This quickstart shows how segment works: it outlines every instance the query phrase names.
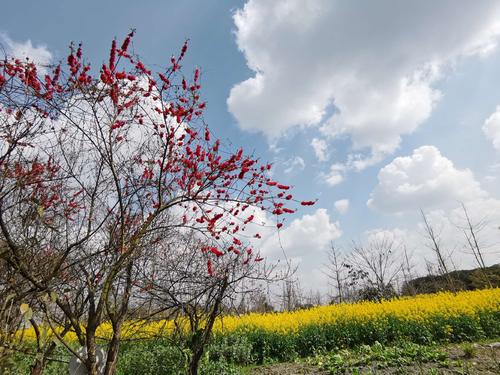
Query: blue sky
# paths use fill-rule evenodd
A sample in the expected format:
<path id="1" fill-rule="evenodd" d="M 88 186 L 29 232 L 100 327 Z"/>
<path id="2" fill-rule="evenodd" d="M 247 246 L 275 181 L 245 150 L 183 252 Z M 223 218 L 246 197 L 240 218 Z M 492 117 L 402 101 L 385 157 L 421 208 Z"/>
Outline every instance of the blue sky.
<path id="1" fill-rule="evenodd" d="M 191 39 L 185 69 L 201 66 L 204 97 L 209 101 L 205 119 L 219 137 L 274 162 L 276 179 L 295 186 L 296 196 L 319 201 L 314 207 L 303 209 L 289 220 L 281 234 L 282 243 L 288 255 L 300 265 L 298 275 L 305 289 L 326 285 L 323 273 L 317 272 L 326 260 L 325 253 L 333 240 L 348 253 L 351 240 L 368 242 L 379 236 L 388 236 L 410 249 L 417 272 L 422 272 L 425 259 L 433 261 L 419 225 L 418 208 L 424 209 L 439 229 L 451 260 L 458 267 L 474 267 L 473 258 L 462 250 L 464 241 L 456 227 L 462 225 L 458 202 L 465 202 L 475 220 L 486 219 L 488 224 L 482 234 L 488 263 L 496 263 L 500 258 L 499 247 L 500 201 L 498 173 L 500 169 L 500 76 L 500 9 L 498 1 L 481 0 L 476 2 L 443 0 L 432 2 L 379 0 L 374 2 L 317 0 L 165 1 L 32 1 L 4 3 L 0 41 L 8 51 L 21 52 L 36 46 L 49 51 L 53 62 L 64 58 L 69 41 L 83 42 L 86 55 L 96 67 L 106 59 L 111 38 L 124 36 L 132 27 L 138 29 L 133 46 L 148 64 L 161 66 L 180 48 L 185 39 Z M 276 236 L 271 234 L 261 246 L 270 257 L 278 257 Z"/>

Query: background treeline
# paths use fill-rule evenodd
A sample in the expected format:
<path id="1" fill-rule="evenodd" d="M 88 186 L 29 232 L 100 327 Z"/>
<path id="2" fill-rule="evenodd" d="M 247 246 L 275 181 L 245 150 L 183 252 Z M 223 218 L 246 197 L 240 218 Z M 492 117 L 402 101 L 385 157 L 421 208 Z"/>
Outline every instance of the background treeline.
<path id="1" fill-rule="evenodd" d="M 460 290 L 472 290 L 481 289 L 489 286 L 490 282 L 492 287 L 500 287 L 500 263 L 486 268 L 485 270 L 489 283 L 484 279 L 483 271 L 479 268 L 468 270 L 459 270 L 450 272 L 450 274 L 446 276 L 442 275 L 429 275 L 413 279 L 403 286 L 402 293 L 404 295 L 410 295 L 413 293 L 419 294 L 426 293 L 433 293 L 443 291 L 450 290 L 447 279 L 448 276 L 453 279 Z"/>

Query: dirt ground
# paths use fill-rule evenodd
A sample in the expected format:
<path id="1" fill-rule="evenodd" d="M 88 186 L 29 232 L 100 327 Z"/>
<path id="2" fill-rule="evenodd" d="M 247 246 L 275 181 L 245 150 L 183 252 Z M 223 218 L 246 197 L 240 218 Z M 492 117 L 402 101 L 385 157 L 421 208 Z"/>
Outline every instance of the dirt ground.
<path id="1" fill-rule="evenodd" d="M 449 375 L 453 374 L 467 375 L 486 374 L 484 375 L 500 375 L 500 343 L 485 345 L 474 344 L 475 352 L 469 359 L 463 349 L 458 345 L 446 347 L 445 350 L 448 355 L 448 360 L 446 364 L 438 363 L 416 363 L 412 366 L 380 368 L 376 362 L 361 368 L 352 368 L 348 370 L 337 372 L 337 374 L 377 374 L 381 375 L 398 374 L 421 375 Z M 262 366 L 252 369 L 250 375 L 297 375 L 302 374 L 327 375 L 332 373 L 323 371 L 314 366 L 301 363 L 284 363 L 280 364 Z"/>
<path id="2" fill-rule="evenodd" d="M 330 373 L 322 371 L 317 368 L 317 367 L 304 364 L 286 363 L 282 363 L 284 364 L 279 364 L 263 366 L 258 367 L 253 369 L 249 374 L 256 375 L 294 375 L 303 374 L 326 375 Z"/>

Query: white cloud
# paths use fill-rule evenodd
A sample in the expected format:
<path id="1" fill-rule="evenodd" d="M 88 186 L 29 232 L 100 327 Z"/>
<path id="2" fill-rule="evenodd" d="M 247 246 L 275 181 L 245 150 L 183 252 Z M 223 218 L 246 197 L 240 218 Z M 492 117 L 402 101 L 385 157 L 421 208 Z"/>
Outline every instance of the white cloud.
<path id="1" fill-rule="evenodd" d="M 500 221 L 500 201 L 488 195 L 483 189 L 470 170 L 457 168 L 452 161 L 443 156 L 435 146 L 423 146 L 414 150 L 411 156 L 399 157 L 380 170 L 378 177 L 378 184 L 371 195 L 367 206 L 388 213 L 396 213 L 400 223 L 407 223 L 407 228 L 395 228 L 382 231 L 385 235 L 392 233 L 394 239 L 406 245 L 410 254 L 413 254 L 413 263 L 418 274 L 426 274 L 426 261 L 436 262 L 436 257 L 425 234 L 425 230 L 418 210 L 422 208 L 439 238 L 440 244 L 449 267 L 461 269 L 478 267 L 475 259 L 467 244 L 463 231 L 467 226 L 461 202 L 465 204 L 471 221 L 474 225 L 480 248 L 482 249 L 486 264 L 490 265 L 498 261 L 497 247 L 500 242 L 500 232 L 498 228 Z M 380 230 L 368 232 L 368 234 L 378 234 Z"/>
<path id="2" fill-rule="evenodd" d="M 434 146 L 423 146 L 414 150 L 412 156 L 398 157 L 379 171 L 378 182 L 367 203 L 370 208 L 386 212 L 393 212 L 417 211 L 421 208 L 426 209 L 448 208 L 456 205 L 458 201 L 468 202 L 486 197 L 486 192 L 481 189 L 480 184 L 476 181 L 472 172 L 468 169 L 456 169 L 452 161 L 441 155 L 440 151 Z"/>
<path id="3" fill-rule="evenodd" d="M 338 163 L 334 163 L 336 164 L 331 165 L 329 173 L 323 176 L 325 181 L 328 185 L 333 186 L 340 184 L 344 179 L 344 174 L 346 170 L 346 166 L 342 164 Z"/>
<path id="4" fill-rule="evenodd" d="M 304 159 L 298 156 L 296 156 L 284 162 L 283 164 L 285 168 L 284 171 L 287 174 L 297 170 L 302 171 L 305 167 L 305 163 Z"/>
<path id="5" fill-rule="evenodd" d="M 311 214 L 306 214 L 301 217 L 294 220 L 286 227 L 277 233 L 273 233 L 268 237 L 264 238 L 261 248 L 261 253 L 271 261 L 279 259 L 282 264 L 298 265 L 297 273 L 294 276 L 300 280 L 301 286 L 305 290 L 320 290 L 325 294 L 328 289 L 328 282 L 327 278 L 320 270 L 323 265 L 327 262 L 327 252 L 332 241 L 341 237 L 342 232 L 338 221 L 332 221 L 326 209 L 320 208 Z"/>
<path id="6" fill-rule="evenodd" d="M 34 46 L 30 40 L 23 42 L 18 42 L 14 41 L 8 36 L 6 34 L 0 33 L 0 46 L 2 46 L 7 56 L 24 60 L 28 57 L 32 61 L 37 64 L 38 68 L 43 72 L 47 69 L 44 68 L 52 62 L 52 53 L 47 48 L 47 46 L 43 45 Z"/>
<path id="7" fill-rule="evenodd" d="M 349 209 L 349 203 L 350 203 L 348 199 L 343 199 L 335 201 L 334 206 L 337 211 L 341 214 L 346 214 Z"/>
<path id="8" fill-rule="evenodd" d="M 493 144 L 494 148 L 500 151 L 500 106 L 497 106 L 495 112 L 488 117 L 485 121 L 482 129 L 486 136 Z"/>
<path id="9" fill-rule="evenodd" d="M 441 94 L 433 85 L 443 74 L 444 69 L 461 57 L 484 56 L 495 48 L 499 34 L 500 2 L 492 0 L 476 2 L 461 0 L 420 1 L 411 3 L 386 0 L 374 2 L 345 2 L 329 0 L 311 0 L 306 2 L 299 0 L 250 0 L 234 15 L 236 41 L 254 75 L 233 87 L 227 100 L 228 106 L 242 129 L 265 133 L 269 138 L 277 137 L 295 126 L 320 126 L 325 137 L 335 137 L 341 134 L 349 135 L 354 149 L 370 150 L 372 155 L 360 159 L 349 168 L 360 170 L 380 160 L 397 149 L 402 135 L 411 133 L 429 117 Z M 330 116 L 329 108 L 334 104 L 337 110 Z"/>
<path id="10" fill-rule="evenodd" d="M 338 222 L 332 222 L 327 210 L 323 208 L 319 208 L 312 214 L 306 214 L 299 218 L 292 221 L 290 225 L 276 233 L 264 241 L 262 248 L 262 253 L 267 256 L 280 257 L 283 250 L 287 256 L 303 256 L 312 252 L 317 253 L 327 249 L 331 241 L 340 237 L 342 233 Z"/>
<path id="11" fill-rule="evenodd" d="M 311 142 L 311 146 L 313 147 L 315 154 L 317 158 L 320 162 L 326 161 L 328 158 L 327 148 L 327 144 L 325 140 L 316 138 L 314 138 Z"/>
<path id="12" fill-rule="evenodd" d="M 375 229 L 369 230 L 364 233 L 369 243 L 374 242 L 378 242 L 383 241 L 392 242 L 395 247 L 400 247 L 404 242 L 407 232 L 399 228 L 389 229 L 385 229 L 377 228 Z"/>
<path id="13" fill-rule="evenodd" d="M 466 227 L 465 215 L 461 206 L 458 202 L 455 207 L 445 210 L 438 209 L 426 212 L 427 219 L 437 234 L 437 238 L 446 263 L 450 270 L 457 269 L 470 269 L 479 267 L 476 259 L 471 251 L 463 231 Z M 432 249 L 432 244 L 426 234 L 421 217 L 417 222 L 403 229 L 398 227 L 390 229 L 376 229 L 365 233 L 369 239 L 382 236 L 393 241 L 400 247 L 404 246 L 410 259 L 413 277 L 428 274 L 427 263 L 436 271 L 438 262 L 435 253 Z M 476 238 L 486 266 L 498 263 L 498 246 L 500 242 L 500 232 L 497 227 L 500 222 L 500 200 L 489 198 L 473 200 L 466 205 L 467 210 L 475 231 Z"/>

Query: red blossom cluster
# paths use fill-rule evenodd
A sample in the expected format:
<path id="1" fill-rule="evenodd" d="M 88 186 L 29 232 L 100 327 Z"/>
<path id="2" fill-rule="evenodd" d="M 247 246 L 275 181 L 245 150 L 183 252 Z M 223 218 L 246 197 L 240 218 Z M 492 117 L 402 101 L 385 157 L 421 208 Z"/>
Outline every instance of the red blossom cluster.
<path id="1" fill-rule="evenodd" d="M 21 188 L 18 198 L 25 207 L 34 207 L 40 217 L 46 224 L 53 224 L 56 219 L 64 217 L 67 220 L 74 220 L 73 217 L 84 207 L 79 200 L 79 195 L 83 194 L 83 189 L 72 193 L 67 188 L 62 182 L 63 174 L 58 165 L 54 164 L 50 158 L 47 161 L 43 162 L 36 159 L 30 162 L 23 163 L 17 162 L 11 164 L 5 162 L 0 164 L 0 173 L 6 181 L 14 181 L 17 186 Z"/>
<path id="2" fill-rule="evenodd" d="M 260 233 L 244 236 L 245 229 L 255 220 L 255 211 L 243 214 L 249 208 L 263 210 L 276 216 L 295 213 L 295 209 L 285 206 L 296 202 L 291 194 L 286 194 L 290 187 L 267 178 L 271 164 L 261 164 L 257 158 L 245 155 L 242 148 L 235 152 L 222 151 L 221 141 L 213 138 L 207 126 L 198 122 L 207 104 L 200 99 L 200 69 L 195 69 L 191 78 L 180 75 L 181 63 L 188 49 L 187 41 L 178 56 L 172 56 L 170 63 L 162 72 L 151 72 L 140 59 L 128 51 L 134 34 L 132 30 L 118 48 L 116 40 L 112 41 L 108 63 L 102 65 L 97 77 L 92 75 L 90 64 L 85 64 L 81 44 L 76 49 L 71 46 L 66 69 L 60 64 L 54 67 L 51 74 L 40 77 L 34 63 L 16 60 L 0 62 L 0 91 L 11 79 L 17 79 L 49 108 L 55 107 L 57 102 L 76 93 L 95 103 L 111 104 L 111 120 L 107 125 L 106 150 L 114 150 L 129 142 L 126 134 L 136 128 L 142 129 L 154 138 L 147 138 L 149 143 L 155 145 L 154 152 L 146 156 L 131 155 L 133 166 L 128 170 L 137 170 L 136 175 L 123 176 L 124 195 L 142 193 L 138 199 L 141 213 L 128 213 L 125 222 L 132 233 L 152 223 L 175 206 L 183 212 L 175 225 L 194 228 L 206 234 L 213 243 L 202 248 L 202 252 L 207 258 L 207 270 L 210 275 L 215 275 L 217 260 L 231 253 L 243 265 L 264 260 L 246 243 L 246 238 L 261 238 Z M 66 218 L 71 219 L 78 211 L 88 211 L 89 191 L 61 188 L 64 182 L 50 183 L 58 169 L 50 160 L 45 163 L 35 162 L 30 166 L 2 164 L 3 177 L 16 180 L 31 189 L 44 208 L 60 205 Z M 72 191 L 63 199 L 52 190 Z M 301 206 L 312 206 L 315 201 L 302 201 Z M 276 224 L 278 229 L 284 225 L 282 220 Z M 107 210 L 113 214 L 114 207 Z"/>

